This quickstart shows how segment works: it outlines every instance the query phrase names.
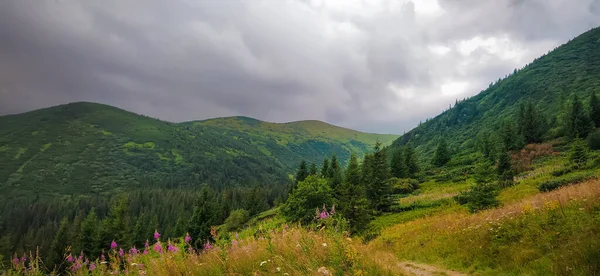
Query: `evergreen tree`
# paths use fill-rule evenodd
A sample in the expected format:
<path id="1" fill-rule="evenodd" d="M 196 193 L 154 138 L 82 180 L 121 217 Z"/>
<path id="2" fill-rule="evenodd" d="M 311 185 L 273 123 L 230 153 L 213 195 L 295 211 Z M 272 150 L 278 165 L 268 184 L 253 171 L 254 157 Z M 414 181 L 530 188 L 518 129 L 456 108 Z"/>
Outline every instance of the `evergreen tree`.
<path id="1" fill-rule="evenodd" d="M 413 145 L 409 143 L 405 145 L 404 154 L 405 162 L 407 169 L 408 167 L 408 177 L 413 177 L 418 173 L 420 169 L 418 163 L 418 159 L 416 154 L 412 146 Z"/>
<path id="2" fill-rule="evenodd" d="M 391 184 L 388 180 L 390 177 L 390 173 L 387 158 L 386 149 L 381 147 L 381 143 L 377 142 L 374 148 L 375 150 L 371 162 L 371 168 L 372 178 L 369 184 L 371 184 L 365 188 L 367 189 L 367 195 L 370 201 L 372 208 L 378 211 L 388 211 L 391 206 L 391 195 L 392 191 Z"/>
<path id="3" fill-rule="evenodd" d="M 331 161 L 327 172 L 327 176 L 328 182 L 330 185 L 335 194 L 337 195 L 337 189 L 340 184 L 341 184 L 342 180 L 342 174 L 339 162 L 338 161 L 337 157 L 335 154 L 331 157 Z"/>
<path id="4" fill-rule="evenodd" d="M 499 180 L 501 181 L 503 186 L 512 185 L 513 180 L 514 176 L 514 172 L 511 166 L 510 157 L 507 150 L 501 150 L 501 151 L 498 156 L 498 159 L 497 172 Z"/>
<path id="5" fill-rule="evenodd" d="M 521 148 L 525 145 L 522 136 L 519 134 L 518 129 L 512 121 L 506 120 L 502 124 L 500 128 L 499 135 L 501 138 L 504 147 L 508 150 L 516 150 Z"/>
<path id="6" fill-rule="evenodd" d="M 306 162 L 303 159 L 300 164 L 299 168 L 296 175 L 296 182 L 299 182 L 304 180 L 309 174 L 309 173 Z"/>
<path id="7" fill-rule="evenodd" d="M 369 221 L 368 201 L 366 197 L 365 187 L 362 185 L 360 168 L 356 156 L 352 154 L 347 168 L 345 174 L 345 178 L 340 187 L 339 204 L 339 212 L 346 218 L 350 225 L 350 231 L 354 233 L 358 232 L 365 228 Z"/>
<path id="8" fill-rule="evenodd" d="M 597 97 L 595 93 L 596 92 L 592 92 L 590 96 L 590 118 L 593 122 L 596 128 L 600 128 L 600 102 Z"/>
<path id="9" fill-rule="evenodd" d="M 432 162 L 434 166 L 440 167 L 444 165 L 451 159 L 451 155 L 447 147 L 445 139 L 442 137 L 434 153 L 434 156 Z"/>
<path id="10" fill-rule="evenodd" d="M 487 130 L 483 130 L 485 131 L 480 131 L 477 136 L 477 147 L 478 149 L 485 158 L 489 160 L 495 160 L 495 145 L 491 138 L 492 134 Z"/>
<path id="11" fill-rule="evenodd" d="M 493 171 L 491 162 L 485 158 L 481 158 L 477 163 L 475 167 L 475 178 L 476 184 L 468 190 L 459 194 L 454 198 L 461 204 L 466 204 L 470 212 L 475 212 L 500 205 L 496 197 L 498 193 L 497 187 L 494 182 L 496 177 Z"/>
<path id="12" fill-rule="evenodd" d="M 250 191 L 247 196 L 245 202 L 244 207 L 250 214 L 252 216 L 256 215 L 263 211 L 267 210 L 269 207 L 267 201 L 266 193 L 258 186 L 254 186 Z"/>
<path id="13" fill-rule="evenodd" d="M 535 108 L 531 102 L 529 102 L 520 106 L 519 117 L 519 127 L 520 133 L 523 138 L 525 143 L 537 143 L 542 142 L 543 136 L 546 130 L 546 123 L 540 112 Z"/>
<path id="14" fill-rule="evenodd" d="M 581 168 L 585 166 L 588 160 L 588 150 L 586 145 L 584 141 L 580 139 L 577 139 L 572 143 L 569 159 L 572 164 L 577 168 Z"/>
<path id="15" fill-rule="evenodd" d="M 568 113 L 567 126 L 566 125 L 567 133 L 570 138 L 579 138 L 583 139 L 587 137 L 592 128 L 593 123 L 590 119 L 583 105 L 579 99 L 576 94 L 574 94 L 571 102 L 570 109 Z"/>
<path id="16" fill-rule="evenodd" d="M 327 178 L 329 169 L 329 161 L 326 157 L 323 162 L 320 174 L 321 174 L 321 177 L 326 178 Z"/>
<path id="17" fill-rule="evenodd" d="M 107 218 L 105 219 L 106 221 L 105 227 L 103 227 L 103 237 L 101 246 L 109 245 L 113 240 L 117 242 L 121 247 L 126 248 L 131 247 L 130 224 L 129 216 L 128 211 L 127 199 L 124 195 L 119 201 L 112 205 Z"/>
<path id="18" fill-rule="evenodd" d="M 47 267 L 59 273 L 59 274 L 63 272 L 66 267 L 65 259 L 66 249 L 70 243 L 69 234 L 69 222 L 67 218 L 63 218 L 60 224 L 60 226 L 53 240 L 52 240 L 50 252 L 48 260 Z"/>
<path id="19" fill-rule="evenodd" d="M 99 252 L 100 247 L 99 242 L 99 221 L 95 211 L 95 209 L 91 209 L 89 213 L 81 225 L 81 234 L 79 237 L 79 242 L 84 253 L 84 255 L 90 258 L 96 257 Z"/>
<path id="20" fill-rule="evenodd" d="M 198 201 L 198 203 L 194 209 L 192 217 L 190 219 L 187 232 L 189 233 L 193 240 L 192 241 L 194 247 L 198 248 L 202 248 L 205 242 L 210 241 L 214 241 L 210 234 L 210 227 L 217 224 L 217 218 L 214 212 L 215 207 L 212 199 L 209 195 L 209 192 L 207 188 L 204 188 Z"/>
<path id="21" fill-rule="evenodd" d="M 400 178 L 406 178 L 408 174 L 408 167 L 407 167 L 405 162 L 403 153 L 403 149 L 397 149 L 392 156 L 391 163 L 391 173 L 393 177 Z"/>
<path id="22" fill-rule="evenodd" d="M 309 169 L 309 175 L 317 175 L 318 173 L 318 169 L 316 165 L 317 164 L 311 163 Z"/>

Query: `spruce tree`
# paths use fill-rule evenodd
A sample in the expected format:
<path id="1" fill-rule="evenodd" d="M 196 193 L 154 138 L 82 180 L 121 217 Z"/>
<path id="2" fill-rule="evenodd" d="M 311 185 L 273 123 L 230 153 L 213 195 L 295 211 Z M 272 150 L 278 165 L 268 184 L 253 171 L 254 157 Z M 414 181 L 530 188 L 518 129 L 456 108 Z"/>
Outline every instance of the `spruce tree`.
<path id="1" fill-rule="evenodd" d="M 329 169 L 329 160 L 326 158 L 325 158 L 322 165 L 320 173 L 322 178 L 327 178 L 328 173 Z"/>
<path id="2" fill-rule="evenodd" d="M 499 135 L 501 138 L 504 147 L 508 150 L 516 150 L 521 148 L 525 145 L 523 139 L 514 123 L 506 119 L 502 124 L 499 131 Z"/>
<path id="3" fill-rule="evenodd" d="M 450 152 L 449 151 L 447 147 L 445 139 L 442 137 L 436 148 L 432 162 L 434 166 L 440 167 L 446 164 L 451 158 Z"/>
<path id="4" fill-rule="evenodd" d="M 583 105 L 575 93 L 572 99 L 568 116 L 566 129 L 568 134 L 570 138 L 578 138 L 585 139 L 591 130 L 593 124 L 588 115 Z"/>
<path id="5" fill-rule="evenodd" d="M 584 141 L 580 139 L 577 139 L 572 143 L 569 159 L 572 164 L 577 168 L 581 168 L 585 166 L 588 160 L 588 152 L 587 147 Z"/>
<path id="6" fill-rule="evenodd" d="M 347 168 L 345 174 L 345 178 L 340 186 L 339 205 L 339 212 L 346 218 L 350 225 L 350 231 L 354 233 L 358 232 L 365 228 L 369 221 L 368 201 L 366 197 L 366 192 L 361 180 L 361 173 L 356 156 L 352 154 Z"/>
<path id="7" fill-rule="evenodd" d="M 405 163 L 407 168 L 408 168 L 407 172 L 408 172 L 407 176 L 412 178 L 413 177 L 418 173 L 420 169 L 418 163 L 418 159 L 416 154 L 413 148 L 411 143 L 407 143 L 405 147 L 404 152 Z"/>
<path id="8" fill-rule="evenodd" d="M 296 175 L 296 183 L 304 180 L 309 174 L 309 173 L 306 162 L 303 160 L 302 160 L 299 166 L 299 168 Z"/>
<path id="9" fill-rule="evenodd" d="M 214 212 L 215 206 L 213 199 L 209 196 L 209 192 L 207 188 L 203 188 L 201 195 L 190 219 L 188 226 L 188 232 L 193 240 L 192 242 L 194 247 L 198 248 L 202 248 L 204 244 L 208 241 L 214 241 L 210 234 L 210 227 L 217 224 L 217 219 Z"/>
<path id="10" fill-rule="evenodd" d="M 513 180 L 514 176 L 514 172 L 511 166 L 510 157 L 507 150 L 501 150 L 498 156 L 498 160 L 497 171 L 498 177 L 504 187 L 505 186 L 512 185 Z"/>
<path id="11" fill-rule="evenodd" d="M 391 163 L 391 173 L 393 177 L 400 178 L 406 178 L 408 173 L 408 169 L 405 162 L 403 153 L 403 149 L 399 149 L 395 150 L 392 156 Z"/>
<path id="12" fill-rule="evenodd" d="M 339 162 L 338 161 L 337 157 L 335 154 L 331 157 L 331 161 L 327 172 L 327 176 L 328 182 L 330 186 L 334 192 L 334 194 L 337 194 L 337 187 L 341 184 L 342 180 L 342 174 Z"/>
<path id="13" fill-rule="evenodd" d="M 593 122 L 596 128 L 600 128 L 600 102 L 597 97 L 595 93 L 596 92 L 592 92 L 590 96 L 590 118 Z"/>
<path id="14" fill-rule="evenodd" d="M 317 164 L 311 163 L 309 167 L 309 175 L 317 175 L 318 173 L 318 169 L 316 165 Z"/>
<path id="15" fill-rule="evenodd" d="M 370 200 L 372 208 L 378 211 L 388 211 L 391 206 L 391 195 L 392 191 L 391 184 L 388 180 L 390 177 L 390 173 L 387 158 L 386 149 L 382 147 L 380 142 L 377 142 L 374 148 L 375 150 L 371 162 L 371 167 L 372 179 L 369 186 L 367 186 L 367 193 Z"/>
<path id="16" fill-rule="evenodd" d="M 531 102 L 526 102 L 528 103 L 520 105 L 519 120 L 519 127 L 520 133 L 523 138 L 525 143 L 537 143 L 542 142 L 543 136 L 545 132 L 546 123 L 540 112 L 535 108 Z"/>
<path id="17" fill-rule="evenodd" d="M 84 253 L 84 255 L 90 258 L 96 257 L 99 252 L 100 245 L 99 244 L 99 223 L 98 218 L 96 214 L 95 209 L 92 208 L 87 216 L 84 220 L 81 225 L 81 235 L 79 236 L 80 240 L 79 242 Z"/>
<path id="18" fill-rule="evenodd" d="M 55 272 L 62 273 L 66 267 L 65 259 L 66 249 L 70 243 L 69 234 L 69 223 L 67 218 L 63 218 L 60 224 L 59 228 L 54 237 L 52 241 L 47 265 L 48 268 L 55 271 Z"/>

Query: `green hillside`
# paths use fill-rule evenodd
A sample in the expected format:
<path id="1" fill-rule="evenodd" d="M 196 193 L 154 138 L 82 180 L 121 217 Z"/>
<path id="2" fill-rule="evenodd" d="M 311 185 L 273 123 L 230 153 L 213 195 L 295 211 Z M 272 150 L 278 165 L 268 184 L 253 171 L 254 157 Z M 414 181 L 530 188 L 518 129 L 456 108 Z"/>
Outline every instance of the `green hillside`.
<path id="1" fill-rule="evenodd" d="M 397 147 L 411 141 L 421 153 L 426 153 L 429 158 L 438 140 L 443 134 L 451 147 L 459 151 L 473 148 L 476 135 L 481 132 L 489 131 L 493 132 L 498 129 L 504 120 L 515 120 L 520 104 L 530 101 L 540 109 L 547 117 L 552 131 L 547 135 L 554 136 L 561 135 L 559 114 L 567 104 L 571 94 L 576 94 L 586 101 L 592 92 L 600 93 L 600 28 L 595 28 L 583 34 L 534 61 L 520 70 L 516 70 L 505 78 L 494 83 L 477 95 L 459 102 L 450 109 L 433 118 L 428 120 L 395 141 L 393 145 Z"/>

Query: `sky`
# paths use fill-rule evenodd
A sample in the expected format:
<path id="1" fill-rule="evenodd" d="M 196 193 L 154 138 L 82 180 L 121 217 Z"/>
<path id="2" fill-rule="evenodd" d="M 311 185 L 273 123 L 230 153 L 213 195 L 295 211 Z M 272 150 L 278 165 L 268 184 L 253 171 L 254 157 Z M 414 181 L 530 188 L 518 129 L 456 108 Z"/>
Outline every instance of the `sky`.
<path id="1" fill-rule="evenodd" d="M 173 122 L 242 115 L 273 122 L 283 122 L 313 119 L 368 132 L 401 134 L 448 108 L 456 100 L 477 94 L 492 82 L 584 32 L 600 25 L 600 0 L 329 0 L 221 0 L 217 1 L 169 0 L 2 0 L 0 4 L 0 114 L 12 114 L 70 102 L 87 101 L 103 103 Z"/>

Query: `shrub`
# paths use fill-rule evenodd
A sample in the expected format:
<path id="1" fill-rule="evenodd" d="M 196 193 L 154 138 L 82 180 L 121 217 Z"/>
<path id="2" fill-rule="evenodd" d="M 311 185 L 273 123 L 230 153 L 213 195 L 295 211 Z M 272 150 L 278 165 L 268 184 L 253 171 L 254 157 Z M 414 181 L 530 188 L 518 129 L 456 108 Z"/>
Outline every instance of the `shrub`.
<path id="1" fill-rule="evenodd" d="M 494 183 L 480 183 L 482 184 L 477 184 L 467 191 L 461 193 L 454 198 L 459 204 L 464 205 L 466 204 L 470 212 L 474 213 L 481 210 L 493 208 L 498 206 L 499 202 L 496 198 L 498 191 L 498 186 Z"/>
<path id="2" fill-rule="evenodd" d="M 554 179 L 543 183 L 537 188 L 541 191 L 546 192 L 554 190 L 563 186 L 579 183 L 596 177 L 593 173 L 586 173 L 584 174 L 577 174 L 560 178 Z"/>
<path id="3" fill-rule="evenodd" d="M 390 179 L 393 189 L 393 193 L 396 194 L 408 194 L 414 192 L 415 190 L 419 188 L 419 183 L 417 180 L 413 179 L 399 179 L 393 178 L 391 179 Z"/>
<path id="4" fill-rule="evenodd" d="M 599 150 L 600 148 L 600 129 L 597 129 L 591 133 L 588 137 L 587 139 L 587 143 L 590 148 L 594 150 Z"/>
<path id="5" fill-rule="evenodd" d="M 239 209 L 232 211 L 228 218 L 225 221 L 225 229 L 228 231 L 234 231 L 239 229 L 248 221 L 250 216 L 248 211 L 243 209 Z"/>
<path id="6" fill-rule="evenodd" d="M 315 214 L 315 210 L 319 208 L 324 204 L 330 207 L 333 203 L 332 190 L 328 184 L 326 179 L 312 175 L 307 177 L 304 181 L 299 182 L 296 189 L 292 193 L 282 208 L 282 212 L 288 221 L 297 222 L 301 222 L 304 224 L 310 223 L 314 218 Z"/>

